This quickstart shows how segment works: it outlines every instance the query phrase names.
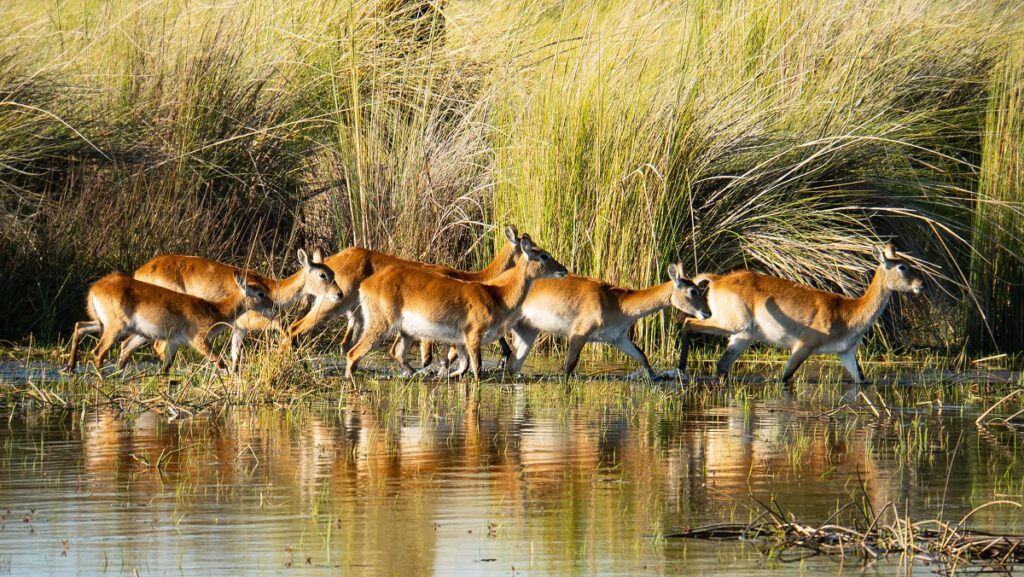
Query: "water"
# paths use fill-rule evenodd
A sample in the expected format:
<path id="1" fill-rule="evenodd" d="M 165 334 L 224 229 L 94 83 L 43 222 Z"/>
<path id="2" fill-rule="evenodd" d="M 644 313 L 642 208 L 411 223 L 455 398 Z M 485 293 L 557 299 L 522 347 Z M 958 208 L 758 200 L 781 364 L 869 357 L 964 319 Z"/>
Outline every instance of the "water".
<path id="1" fill-rule="evenodd" d="M 153 411 L 123 414 L 102 405 L 73 411 L 30 409 L 4 404 L 0 420 L 0 575 L 701 575 L 713 572 L 735 575 L 835 574 L 864 572 L 861 560 L 818 557 L 797 564 L 769 560 L 748 543 L 664 539 L 660 536 L 688 526 L 750 519 L 749 509 L 772 500 L 808 524 L 823 522 L 839 505 L 864 496 L 876 509 L 891 501 L 917 519 L 943 518 L 956 521 L 976 506 L 993 499 L 1022 500 L 1022 450 L 1016 434 L 984 432 L 973 425 L 981 406 L 970 399 L 924 405 L 880 388 L 896 412 L 887 422 L 845 413 L 822 415 L 842 401 L 842 386 L 808 385 L 793 388 L 725 389 L 705 394 L 671 394 L 645 385 L 596 381 L 570 397 L 557 382 L 484 387 L 468 398 L 462 387 L 434 383 L 388 384 L 361 394 L 336 395 L 332 401 L 288 407 L 217 407 L 183 422 Z M 993 507 L 975 514 L 969 526 L 999 532 L 1024 532 L 1024 516 L 1016 509 Z M 898 558 L 869 565 L 868 574 L 899 574 Z M 936 567 L 917 564 L 914 573 L 930 574 Z"/>

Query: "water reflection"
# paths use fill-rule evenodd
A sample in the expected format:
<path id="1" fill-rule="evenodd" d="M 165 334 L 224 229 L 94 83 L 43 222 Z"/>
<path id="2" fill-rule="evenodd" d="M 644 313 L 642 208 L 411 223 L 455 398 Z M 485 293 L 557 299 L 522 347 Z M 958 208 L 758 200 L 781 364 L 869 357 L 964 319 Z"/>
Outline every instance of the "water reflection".
<path id="1" fill-rule="evenodd" d="M 232 409 L 177 423 L 154 411 L 128 416 L 103 408 L 71 412 L 5 414 L 1 431 L 0 511 L 11 510 L 2 523 L 0 561 L 13 574 L 319 574 L 328 569 L 354 575 L 534 574 L 701 574 L 713 568 L 739 574 L 798 571 L 801 567 L 775 567 L 741 544 L 663 542 L 656 536 L 687 525 L 750 519 L 748 507 L 774 499 L 795 515 L 813 522 L 825 519 L 839 504 L 863 496 L 877 509 L 892 500 L 922 519 L 943 514 L 954 521 L 975 505 L 1020 491 L 1021 448 L 977 431 L 966 416 L 908 411 L 886 422 L 822 415 L 823 411 L 787 393 L 759 400 L 723 396 L 709 401 L 660 401 L 625 385 L 608 384 L 581 399 L 567 400 L 557 384 L 483 388 L 478 397 L 464 398 L 461 389 L 433 384 L 406 386 L 324 407 Z M 975 519 L 978 528 L 1005 531 L 1023 529 L 1016 512 L 988 508 Z M 809 566 L 818 571 L 840 571 L 836 561 L 816 558 Z M 896 573 L 897 564 L 875 568 L 882 573 Z"/>

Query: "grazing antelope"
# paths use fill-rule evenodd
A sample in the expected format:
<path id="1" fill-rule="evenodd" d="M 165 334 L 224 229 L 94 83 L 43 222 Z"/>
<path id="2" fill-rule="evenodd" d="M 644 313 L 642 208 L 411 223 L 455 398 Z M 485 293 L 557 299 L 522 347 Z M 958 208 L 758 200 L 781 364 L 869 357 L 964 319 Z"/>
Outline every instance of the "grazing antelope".
<path id="1" fill-rule="evenodd" d="M 235 273 L 243 273 L 250 283 L 266 287 L 270 299 L 277 308 L 287 308 L 306 295 L 314 297 L 317 303 L 338 303 L 342 297 L 342 291 L 335 282 L 333 270 L 324 265 L 320 250 L 316 248 L 310 256 L 301 248 L 296 252 L 301 266 L 297 272 L 283 279 L 265 277 L 252 270 L 239 268 L 197 256 L 160 255 L 145 263 L 134 272 L 133 279 L 210 301 L 242 300 L 233 278 Z M 232 365 L 237 365 L 244 339 L 248 331 L 268 329 L 284 334 L 283 330 L 277 321 L 256 312 L 248 312 L 233 322 L 230 355 Z M 121 349 L 129 354 L 149 341 L 146 337 L 133 334 Z M 84 332 L 100 332 L 101 328 L 98 322 L 79 324 Z"/>
<path id="2" fill-rule="evenodd" d="M 359 314 L 360 287 L 362 282 L 373 274 L 393 265 L 417 267 L 455 279 L 472 282 L 483 282 L 491 280 L 513 267 L 521 251 L 517 228 L 512 225 L 506 225 L 503 230 L 508 243 L 502 247 L 489 264 L 479 271 L 463 271 L 443 266 L 420 263 L 403 259 L 375 251 L 358 247 L 348 248 L 326 258 L 323 263 L 332 269 L 345 295 L 341 302 L 313 308 L 309 314 L 293 323 L 289 328 L 287 342 L 329 320 L 344 314 L 348 319 L 348 326 L 342 340 L 342 352 L 349 351 L 362 332 L 362 320 Z M 421 341 L 422 366 L 426 367 L 431 361 L 431 342 Z M 503 339 L 499 339 L 504 355 L 509 353 L 510 349 Z"/>
<path id="3" fill-rule="evenodd" d="M 401 338 L 394 356 L 405 371 L 412 371 L 404 358 L 404 352 L 410 338 L 448 343 L 457 347 L 461 355 L 468 356 L 469 366 L 475 377 L 479 377 L 481 345 L 495 340 L 505 334 L 518 313 L 536 279 L 567 276 L 567 270 L 545 251 L 534 245 L 528 235 L 523 234 L 519 243 L 522 254 L 515 267 L 486 282 L 461 281 L 417 266 L 392 266 L 366 279 L 360 287 L 361 315 L 366 325 L 359 340 L 347 353 L 346 377 L 351 379 L 353 370 L 360 359 L 374 347 L 389 331 L 396 330 Z M 464 363 L 458 374 L 466 370 Z"/>
<path id="4" fill-rule="evenodd" d="M 884 311 L 893 292 L 908 292 L 918 296 L 924 288 L 924 280 L 903 260 L 898 258 L 893 243 L 888 243 L 883 247 L 872 247 L 879 264 L 865 293 L 861 297 L 853 298 L 813 288 L 793 282 L 744 270 L 735 271 L 725 275 L 701 274 L 693 278 L 699 284 L 709 280 L 707 298 L 712 314 L 709 320 L 687 319 L 683 333 L 696 332 L 729 336 L 728 348 L 717 364 L 718 377 L 724 377 L 737 359 L 753 341 L 762 341 L 792 351 L 782 375 L 783 382 L 789 382 L 800 365 L 811 354 L 836 353 L 843 366 L 857 384 L 864 383 L 864 378 L 855 353 L 863 336 Z M 688 337 L 684 334 L 684 343 L 679 365 L 681 370 L 685 369 Z"/>
<path id="5" fill-rule="evenodd" d="M 89 317 L 101 325 L 102 335 L 94 352 L 94 363 L 98 370 L 111 347 L 127 336 L 134 335 L 167 342 L 162 372 L 168 371 L 180 346 L 190 344 L 221 369 L 226 368 L 222 359 L 211 350 L 210 345 L 213 338 L 247 312 L 252 311 L 269 316 L 272 312 L 272 303 L 264 286 L 247 282 L 244 273 L 234 272 L 235 295 L 213 302 L 137 280 L 121 273 L 112 273 L 93 284 L 88 291 L 87 308 Z M 77 351 L 80 339 L 89 329 L 80 327 L 89 323 L 78 323 L 73 336 L 68 368 L 73 370 L 77 361 Z M 123 367 L 132 351 L 124 347 L 118 359 L 118 366 Z"/>
<path id="6" fill-rule="evenodd" d="M 539 333 L 543 332 L 568 337 L 568 349 L 565 365 L 566 376 L 572 374 L 576 368 L 582 348 L 588 342 L 602 342 L 610 344 L 640 363 L 650 379 L 654 380 L 656 375 L 644 353 L 630 338 L 629 329 L 641 318 L 670 306 L 701 319 L 707 319 L 711 314 L 705 299 L 694 283 L 684 277 L 681 263 L 669 265 L 668 272 L 671 280 L 646 289 L 635 290 L 618 287 L 585 277 L 573 276 L 563 279 L 543 279 L 536 282 L 524 302 L 519 319 L 512 327 L 514 338 L 514 358 L 506 363 L 506 370 L 514 373 L 520 370 Z"/>

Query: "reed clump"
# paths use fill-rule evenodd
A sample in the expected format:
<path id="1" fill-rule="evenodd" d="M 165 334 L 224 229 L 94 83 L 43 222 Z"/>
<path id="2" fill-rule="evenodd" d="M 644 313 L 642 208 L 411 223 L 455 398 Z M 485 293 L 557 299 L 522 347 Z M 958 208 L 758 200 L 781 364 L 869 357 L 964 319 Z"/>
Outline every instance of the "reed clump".
<path id="1" fill-rule="evenodd" d="M 781 509 L 778 503 L 760 504 L 761 512 L 748 523 L 729 523 L 703 526 L 667 534 L 666 538 L 729 540 L 737 539 L 751 543 L 767 556 L 780 562 L 798 562 L 817 555 L 858 556 L 869 562 L 891 556 L 898 556 L 907 567 L 918 561 L 938 565 L 941 574 L 956 574 L 959 569 L 1011 572 L 1024 562 L 1024 536 L 996 534 L 968 529 L 965 523 L 978 511 L 993 506 L 1022 506 L 1015 501 L 989 501 L 973 509 L 956 523 L 935 519 L 915 521 L 900 511 L 895 503 L 889 502 L 876 512 L 856 500 L 840 508 L 821 524 L 815 525 L 798 521 Z M 843 517 L 851 514 L 860 517 L 858 522 L 843 523 Z"/>
<path id="2" fill-rule="evenodd" d="M 845 4 L 827 2 L 614 0 L 522 3 L 407 0 L 296 0 L 201 6 L 179 0 L 115 6 L 86 0 L 57 4 L 8 4 L 0 9 L 0 271 L 9 298 L 0 303 L 0 338 L 18 340 L 30 333 L 51 342 L 77 321 L 88 282 L 113 269 L 129 271 L 157 253 L 192 253 L 281 274 L 294 246 L 317 244 L 331 250 L 354 244 L 471 269 L 491 255 L 487 223 L 516 222 L 576 272 L 636 287 L 664 280 L 667 264 L 681 258 L 688 269 L 717 272 L 743 266 L 853 293 L 868 283 L 869 247 L 881 237 L 896 236 L 940 284 L 927 303 L 895 310 L 879 337 L 910 327 L 918 345 L 1020 348 L 1024 328 L 1010 319 L 1024 300 L 1019 293 L 1022 143 L 1019 41 L 1024 24 L 1015 6 L 974 0 L 937 4 L 923 0 Z M 665 315 L 641 322 L 637 342 L 651 353 L 674 348 L 676 320 Z"/>

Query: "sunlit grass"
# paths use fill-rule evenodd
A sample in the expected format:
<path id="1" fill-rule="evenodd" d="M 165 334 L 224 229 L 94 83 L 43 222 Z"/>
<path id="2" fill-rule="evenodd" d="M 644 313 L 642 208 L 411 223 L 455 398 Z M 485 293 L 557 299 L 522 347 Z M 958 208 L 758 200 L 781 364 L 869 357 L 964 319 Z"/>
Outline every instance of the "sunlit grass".
<path id="1" fill-rule="evenodd" d="M 577 272 L 636 287 L 663 281 L 667 263 L 682 259 L 687 270 L 719 272 L 743 266 L 855 294 L 870 277 L 869 244 L 895 235 L 938 286 L 923 302 L 899 302 L 874 341 L 890 349 L 911 342 L 958 353 L 966 345 L 1019 349 L 1020 296 L 1011 288 L 1020 265 L 1021 114 L 1019 48 L 1022 23 L 1015 6 L 977 0 L 937 3 L 920 0 L 852 4 L 758 0 L 669 2 L 638 0 L 503 3 L 454 1 L 422 11 L 419 3 L 384 0 L 193 3 L 176 0 L 117 5 L 85 0 L 5 4 L 0 14 L 0 276 L 15 289 L 0 307 L 0 338 L 20 339 L 31 333 L 52 342 L 82 316 L 81 296 L 89 282 L 112 269 L 131 270 L 158 252 L 199 254 L 284 274 L 295 245 L 325 244 L 332 250 L 355 244 L 472 269 L 490 256 L 493 223 L 515 222 Z M 675 347 L 677 320 L 667 313 L 640 322 L 636 336 L 646 352 L 667 357 Z"/>

